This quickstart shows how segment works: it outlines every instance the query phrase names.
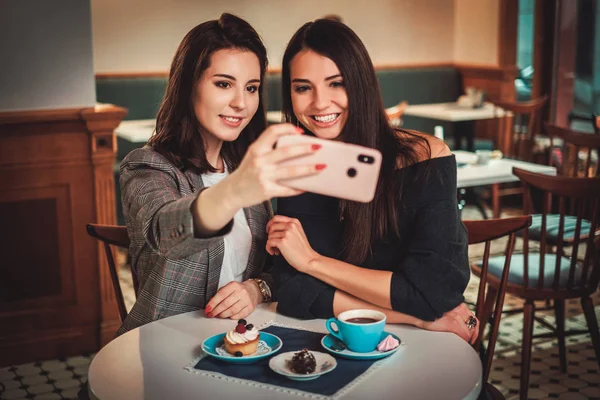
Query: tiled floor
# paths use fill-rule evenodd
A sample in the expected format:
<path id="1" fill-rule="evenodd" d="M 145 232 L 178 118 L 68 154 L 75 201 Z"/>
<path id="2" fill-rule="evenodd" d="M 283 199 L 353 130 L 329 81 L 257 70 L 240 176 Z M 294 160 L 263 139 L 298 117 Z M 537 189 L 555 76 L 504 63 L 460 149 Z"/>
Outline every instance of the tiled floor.
<path id="1" fill-rule="evenodd" d="M 588 334 L 567 338 L 568 373 L 560 373 L 556 340 L 548 339 L 535 339 L 530 383 L 529 397 L 535 399 L 560 399 L 571 400 L 600 398 L 600 372 Z M 0 368 L 0 399 L 74 399 L 81 385 L 86 379 L 88 366 L 95 355 L 91 354 L 59 360 L 40 361 L 33 363 Z M 509 399 L 517 399 L 520 374 L 520 344 L 522 336 L 522 314 L 516 314 L 511 316 L 503 316 L 490 381 Z M 587 328 L 578 300 L 570 300 L 567 307 L 567 328 Z M 130 276 L 127 269 L 123 268 L 121 272 L 122 286 L 130 307 L 134 300 Z M 473 276 L 465 295 L 467 300 L 472 302 L 476 301 L 478 279 Z M 510 309 L 522 306 L 522 302 L 507 295 L 505 308 Z M 503 241 L 497 241 L 492 247 L 492 254 L 500 254 L 504 248 Z M 600 320 L 600 292 L 595 292 L 594 301 L 596 308 L 596 315 Z M 470 248 L 470 257 L 475 258 L 482 253 L 481 246 Z M 480 218 L 474 210 L 467 208 L 463 218 Z M 553 311 L 536 313 L 536 315 L 545 315 L 549 322 L 553 322 Z M 546 332 L 545 328 L 535 323 L 535 333 Z M 540 307 L 544 306 L 543 302 L 535 305 Z"/>

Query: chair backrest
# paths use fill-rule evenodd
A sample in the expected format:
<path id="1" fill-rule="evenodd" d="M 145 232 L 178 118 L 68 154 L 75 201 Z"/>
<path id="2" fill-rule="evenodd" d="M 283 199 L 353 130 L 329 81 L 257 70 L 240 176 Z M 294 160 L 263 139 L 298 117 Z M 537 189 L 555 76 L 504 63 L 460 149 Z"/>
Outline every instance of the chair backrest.
<path id="1" fill-rule="evenodd" d="M 583 293 L 592 293 L 596 290 L 600 276 L 599 242 L 597 238 L 600 233 L 599 227 L 600 211 L 600 177 L 589 178 L 550 176 L 513 168 L 513 173 L 523 182 L 524 192 L 524 213 L 534 213 L 533 199 L 536 194 L 542 196 L 541 207 L 541 224 L 539 257 L 540 262 L 537 282 L 529 281 L 529 229 L 524 230 L 524 261 L 524 287 L 538 290 L 541 297 L 550 298 L 559 291 L 571 298 Z M 555 265 L 545 265 L 546 254 L 555 254 Z M 553 204 L 558 206 L 558 215 L 550 216 L 559 220 L 549 220 L 549 214 L 553 214 Z M 579 257 L 580 244 L 585 250 L 583 258 Z M 564 252 L 567 246 L 570 250 L 569 258 Z M 567 269 L 566 262 L 571 262 Z"/>
<path id="2" fill-rule="evenodd" d="M 575 128 L 575 124 L 578 130 L 586 132 L 600 134 L 600 114 L 596 113 L 591 114 L 583 114 L 574 110 L 570 111 L 567 116 L 568 124 L 569 128 Z M 589 126 L 587 125 L 589 122 Z"/>
<path id="3" fill-rule="evenodd" d="M 535 136 L 540 133 L 542 127 L 541 122 L 541 113 L 548 100 L 548 96 L 544 96 L 525 102 L 514 102 L 492 101 L 497 106 L 511 113 L 499 118 L 498 139 L 496 146 L 503 152 L 506 157 L 526 161 L 533 161 L 533 151 L 535 143 Z"/>
<path id="4" fill-rule="evenodd" d="M 486 288 L 489 279 L 487 275 L 491 241 L 508 235 L 508 242 L 503 272 L 501 277 L 493 310 L 492 324 L 483 367 L 483 374 L 484 382 L 487 382 L 491 368 L 495 346 L 497 338 L 508 278 L 510 262 L 514 246 L 516 233 L 530 225 L 532 220 L 531 215 L 500 219 L 480 220 L 463 222 L 468 232 L 468 240 L 469 244 L 485 243 L 484 255 L 482 262 L 481 274 L 476 305 L 476 316 L 481 322 L 488 319 L 483 317 Z M 479 338 L 474 345 L 475 350 L 479 351 L 485 328 L 484 324 L 479 324 Z"/>
<path id="5" fill-rule="evenodd" d="M 408 101 L 402 101 L 396 105 L 385 110 L 386 112 L 387 117 L 389 120 L 402 119 L 402 117 L 408 105 Z"/>
<path id="6" fill-rule="evenodd" d="M 126 226 L 119 226 L 92 224 L 86 224 L 88 235 L 103 242 L 106 256 L 109 268 L 120 316 L 122 322 L 127 315 L 124 297 L 120 285 L 115 260 L 110 246 L 112 245 L 127 249 L 129 248 L 130 241 L 127 232 Z M 132 276 L 135 295 L 137 296 L 138 285 L 136 273 L 131 269 Z"/>
<path id="7" fill-rule="evenodd" d="M 395 127 L 401 127 L 403 123 L 403 116 L 409 102 L 403 101 L 396 105 L 385 110 L 388 119 L 391 125 Z"/>
<path id="8" fill-rule="evenodd" d="M 553 150 L 556 138 L 562 140 L 562 146 L 558 146 L 560 151 L 557 155 L 561 158 L 557 162 L 560 175 L 576 177 L 577 176 L 583 177 L 598 176 L 598 157 L 600 157 L 600 135 L 575 131 L 571 129 L 557 126 L 552 124 L 546 124 L 546 131 L 550 139 L 550 145 Z M 580 160 L 580 155 L 584 155 L 584 159 Z"/>

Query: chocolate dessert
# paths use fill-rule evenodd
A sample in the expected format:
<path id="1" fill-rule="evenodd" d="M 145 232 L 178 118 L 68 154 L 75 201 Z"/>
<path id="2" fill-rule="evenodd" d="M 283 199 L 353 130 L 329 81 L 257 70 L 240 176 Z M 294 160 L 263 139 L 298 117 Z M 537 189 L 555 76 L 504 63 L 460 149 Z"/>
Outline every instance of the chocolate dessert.
<path id="1" fill-rule="evenodd" d="M 316 368 L 316 362 L 315 357 L 306 349 L 304 349 L 299 352 L 294 354 L 294 355 L 289 363 L 289 367 L 293 372 L 301 374 L 309 374 L 314 372 Z"/>

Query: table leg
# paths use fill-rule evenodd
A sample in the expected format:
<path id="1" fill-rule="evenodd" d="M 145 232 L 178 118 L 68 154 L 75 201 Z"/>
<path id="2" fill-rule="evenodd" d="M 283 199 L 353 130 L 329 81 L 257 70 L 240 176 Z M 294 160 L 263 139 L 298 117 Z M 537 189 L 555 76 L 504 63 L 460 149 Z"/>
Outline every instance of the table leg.
<path id="1" fill-rule="evenodd" d="M 473 188 L 459 188 L 457 191 L 457 197 L 458 203 L 459 215 L 462 219 L 462 212 L 467 203 L 475 205 L 478 210 L 484 219 L 488 219 L 487 213 L 482 201 L 478 197 L 476 193 Z"/>
<path id="2" fill-rule="evenodd" d="M 467 190 L 463 188 L 459 188 L 457 191 L 457 200 L 458 206 L 459 216 L 462 220 L 462 212 L 464 208 L 466 205 L 466 200 L 465 195 Z"/>
<path id="3" fill-rule="evenodd" d="M 493 218 L 500 218 L 500 185 L 498 184 L 493 184 L 491 190 L 492 204 L 493 214 Z"/>
<path id="4" fill-rule="evenodd" d="M 459 121 L 455 123 L 454 136 L 454 150 L 463 150 L 463 137 L 466 141 L 466 150 L 471 152 L 475 151 L 474 141 L 475 129 L 475 121 Z"/>

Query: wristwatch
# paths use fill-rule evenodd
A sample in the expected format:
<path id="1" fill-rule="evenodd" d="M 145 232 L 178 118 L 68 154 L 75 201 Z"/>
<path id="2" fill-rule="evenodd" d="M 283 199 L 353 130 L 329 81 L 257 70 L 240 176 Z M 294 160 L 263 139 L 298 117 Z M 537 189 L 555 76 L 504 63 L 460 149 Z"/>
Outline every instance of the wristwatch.
<path id="1" fill-rule="evenodd" d="M 266 302 L 271 301 L 272 295 L 271 290 L 268 285 L 264 280 L 256 278 L 254 278 L 250 279 L 256 282 L 261 293 L 263 297 L 263 301 Z"/>

